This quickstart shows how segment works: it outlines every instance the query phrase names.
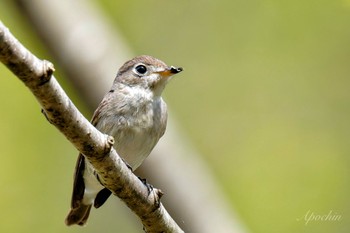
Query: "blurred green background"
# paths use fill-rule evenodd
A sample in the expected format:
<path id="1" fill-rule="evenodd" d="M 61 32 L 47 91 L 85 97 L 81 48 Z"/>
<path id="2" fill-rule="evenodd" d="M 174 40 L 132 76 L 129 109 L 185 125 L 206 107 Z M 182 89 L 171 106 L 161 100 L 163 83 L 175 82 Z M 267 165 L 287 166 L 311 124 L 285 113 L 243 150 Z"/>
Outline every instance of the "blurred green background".
<path id="1" fill-rule="evenodd" d="M 112 22 L 116 23 L 137 54 L 149 54 L 160 58 L 170 64 L 182 66 L 186 69 L 182 76 L 174 79 L 165 92 L 165 98 L 171 110 L 210 166 L 238 214 L 251 232 L 261 233 L 276 232 L 294 233 L 299 232 L 349 232 L 350 228 L 350 90 L 350 0 L 316 1 L 241 0 L 199 1 L 182 0 L 176 1 L 137 0 L 121 1 L 103 0 L 98 2 Z M 63 136 L 45 120 L 36 101 L 29 92 L 4 66 L 0 65 L 1 84 L 0 99 L 1 108 L 0 127 L 1 168 L 0 173 L 0 232 L 94 232 L 102 227 L 104 232 L 140 232 L 140 224 L 118 200 L 112 200 L 126 211 L 127 215 L 115 216 L 114 205 L 106 205 L 100 210 L 92 212 L 92 216 L 99 224 L 90 223 L 86 228 L 68 228 L 62 223 L 69 208 L 73 170 L 77 152 Z M 53 61 L 26 21 L 10 1 L 0 0 L 0 18 L 21 42 L 39 57 Z M 90 118 L 91 113 L 87 112 L 72 88 L 59 72 L 59 67 L 56 76 L 80 109 Z M 333 215 L 341 217 L 339 221 L 311 221 L 306 224 L 305 217 L 310 212 L 319 215 L 327 215 L 331 210 Z M 119 227 L 110 228 L 112 223 Z"/>

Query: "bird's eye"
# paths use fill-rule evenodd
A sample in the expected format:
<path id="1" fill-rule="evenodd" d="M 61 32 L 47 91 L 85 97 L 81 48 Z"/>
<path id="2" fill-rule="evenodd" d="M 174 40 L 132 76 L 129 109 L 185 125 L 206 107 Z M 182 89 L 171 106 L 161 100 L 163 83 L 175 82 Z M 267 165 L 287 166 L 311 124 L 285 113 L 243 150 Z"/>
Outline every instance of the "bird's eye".
<path id="1" fill-rule="evenodd" d="M 147 70 L 146 66 L 142 65 L 139 65 L 135 67 L 135 69 L 137 73 L 142 75 L 146 73 L 147 71 Z"/>

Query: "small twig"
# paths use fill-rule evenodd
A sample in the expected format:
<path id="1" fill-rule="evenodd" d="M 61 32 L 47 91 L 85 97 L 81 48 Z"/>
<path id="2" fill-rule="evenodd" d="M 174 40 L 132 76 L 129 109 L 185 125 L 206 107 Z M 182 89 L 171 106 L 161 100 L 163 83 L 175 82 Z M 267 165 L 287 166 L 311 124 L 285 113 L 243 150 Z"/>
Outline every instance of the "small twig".
<path id="1" fill-rule="evenodd" d="M 77 109 L 60 86 L 53 75 L 54 69 L 52 63 L 45 61 L 39 59 L 27 50 L 9 31 L 0 21 L 0 59 L 30 90 L 37 99 L 41 106 L 42 110 L 49 122 L 55 126 L 89 161 L 94 167 L 103 181 L 104 185 L 125 202 L 128 207 L 141 219 L 145 232 L 183 232 L 167 212 L 159 200 L 161 194 L 161 190 L 155 189 L 150 193 L 146 186 L 132 173 L 115 151 L 113 147 L 114 142 L 113 138 L 100 132 L 90 124 Z"/>

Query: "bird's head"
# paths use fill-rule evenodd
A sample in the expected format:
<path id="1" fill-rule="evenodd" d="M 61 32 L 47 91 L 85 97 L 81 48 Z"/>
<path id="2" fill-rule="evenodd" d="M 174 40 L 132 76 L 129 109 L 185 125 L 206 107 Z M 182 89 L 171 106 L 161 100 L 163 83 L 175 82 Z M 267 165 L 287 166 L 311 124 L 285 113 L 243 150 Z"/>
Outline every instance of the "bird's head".
<path id="1" fill-rule="evenodd" d="M 133 87 L 137 87 L 151 90 L 155 95 L 161 95 L 164 88 L 173 75 L 178 73 L 184 70 L 180 67 L 178 68 L 171 66 L 166 65 L 163 61 L 147 55 L 141 55 L 143 56 L 138 56 L 128 61 L 119 69 L 115 82 L 121 83 L 128 86 Z"/>

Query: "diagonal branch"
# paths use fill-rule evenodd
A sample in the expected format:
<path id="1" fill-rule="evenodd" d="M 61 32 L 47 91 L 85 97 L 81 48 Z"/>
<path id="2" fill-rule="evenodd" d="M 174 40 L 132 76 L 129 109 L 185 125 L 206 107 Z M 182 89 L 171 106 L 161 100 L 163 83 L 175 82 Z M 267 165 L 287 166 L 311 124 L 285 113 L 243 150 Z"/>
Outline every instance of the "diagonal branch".
<path id="1" fill-rule="evenodd" d="M 113 148 L 113 138 L 100 132 L 90 124 L 77 109 L 60 86 L 52 74 L 54 71 L 53 65 L 47 61 L 40 60 L 25 48 L 9 31 L 0 21 L 0 60 L 4 64 L 27 86 L 39 102 L 48 121 L 56 127 L 86 158 L 91 163 L 102 178 L 104 185 L 125 202 L 128 207 L 140 218 L 146 232 L 183 232 L 167 212 L 159 200 L 162 194 L 160 190 L 154 189 L 150 194 L 147 188 L 130 170 L 124 163 Z"/>

